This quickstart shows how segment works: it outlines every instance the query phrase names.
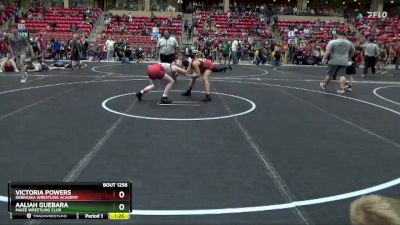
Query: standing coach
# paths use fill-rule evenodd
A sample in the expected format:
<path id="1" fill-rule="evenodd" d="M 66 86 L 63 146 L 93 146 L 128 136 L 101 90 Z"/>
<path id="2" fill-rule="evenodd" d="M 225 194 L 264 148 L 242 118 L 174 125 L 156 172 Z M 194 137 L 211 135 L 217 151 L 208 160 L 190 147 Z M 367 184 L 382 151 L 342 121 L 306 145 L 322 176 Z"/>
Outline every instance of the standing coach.
<path id="1" fill-rule="evenodd" d="M 164 31 L 164 34 L 162 38 L 158 41 L 157 45 L 157 49 L 156 56 L 159 56 L 161 62 L 164 63 L 172 63 L 175 59 L 175 55 L 179 50 L 179 46 L 177 41 L 174 37 L 170 37 L 170 35 L 168 31 Z"/>

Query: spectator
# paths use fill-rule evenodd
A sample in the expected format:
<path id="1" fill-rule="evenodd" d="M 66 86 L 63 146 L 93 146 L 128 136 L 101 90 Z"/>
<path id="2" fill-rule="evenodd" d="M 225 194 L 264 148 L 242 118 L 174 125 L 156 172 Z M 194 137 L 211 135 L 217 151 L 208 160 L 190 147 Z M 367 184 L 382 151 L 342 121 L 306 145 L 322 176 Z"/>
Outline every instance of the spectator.
<path id="1" fill-rule="evenodd" d="M 155 16 L 153 12 L 152 11 L 149 19 L 150 22 L 154 22 L 155 18 Z"/>
<path id="2" fill-rule="evenodd" d="M 39 47 L 38 38 L 31 38 L 31 45 L 34 53 L 34 57 L 39 57 L 40 53 L 38 52 L 40 52 Z"/>
<path id="3" fill-rule="evenodd" d="M 168 17 L 167 24 L 168 26 L 172 26 L 173 22 L 173 18 L 172 14 Z"/>
<path id="4" fill-rule="evenodd" d="M 129 20 L 128 18 L 128 22 L 133 22 L 133 17 L 131 13 L 131 11 L 128 16 Z"/>
<path id="5" fill-rule="evenodd" d="M 283 64 L 289 64 L 289 47 L 287 43 L 285 45 L 284 43 L 283 52 Z"/>
<path id="6" fill-rule="evenodd" d="M 81 51 L 81 55 L 83 59 L 87 59 L 87 51 L 89 47 L 89 44 L 86 39 L 88 38 L 86 36 L 82 36 L 80 40 Z"/>
<path id="7" fill-rule="evenodd" d="M 107 17 L 104 22 L 105 23 L 105 27 L 109 28 L 111 24 L 111 18 Z"/>
<path id="8" fill-rule="evenodd" d="M 40 33 L 38 38 L 37 39 L 39 51 L 39 52 L 40 57 L 43 61 L 45 56 L 46 50 L 46 44 L 43 38 L 43 35 Z"/>
<path id="9" fill-rule="evenodd" d="M 115 54 L 117 58 L 117 61 L 121 61 L 123 64 L 125 60 L 124 59 L 125 57 L 124 44 L 121 39 L 116 45 L 115 50 Z"/>
<path id="10" fill-rule="evenodd" d="M 44 19 L 44 17 L 42 13 L 39 13 L 36 19 L 40 21 L 43 21 Z"/>
<path id="11" fill-rule="evenodd" d="M 29 20 L 33 20 L 33 16 L 32 12 L 29 12 L 27 16 L 28 21 Z"/>
<path id="12" fill-rule="evenodd" d="M 107 40 L 105 44 L 105 45 L 107 49 L 107 60 L 110 61 L 113 59 L 114 55 L 115 40 L 114 42 L 113 38 L 112 38 L 108 40 Z"/>
<path id="13" fill-rule="evenodd" d="M 320 48 L 316 46 L 316 48 L 315 46 L 313 52 L 314 60 L 314 64 L 316 65 L 320 65 L 322 60 L 322 55 L 321 50 Z"/>
<path id="14" fill-rule="evenodd" d="M 81 52 L 81 47 L 78 34 L 74 34 L 73 37 L 73 38 L 70 44 L 71 54 L 71 69 L 74 69 L 74 66 L 79 66 L 77 67 L 81 68 L 80 58 Z"/>
<path id="15" fill-rule="evenodd" d="M 56 22 L 52 22 L 51 24 L 50 22 L 50 28 L 53 32 L 57 26 Z"/>
<path id="16" fill-rule="evenodd" d="M 258 65 L 262 62 L 262 53 L 260 49 L 258 47 L 255 51 L 254 62 L 257 66 Z"/>
<path id="17" fill-rule="evenodd" d="M 146 36 L 147 34 L 147 30 L 145 26 L 143 24 L 142 28 L 141 33 L 142 36 Z"/>
<path id="18" fill-rule="evenodd" d="M 78 30 L 78 26 L 75 22 L 75 24 L 71 24 L 70 27 L 70 32 L 76 32 Z"/>
<path id="19" fill-rule="evenodd" d="M 276 46 L 274 48 L 273 54 L 272 52 L 273 64 L 275 66 L 279 66 L 280 64 L 281 57 L 281 53 L 279 48 L 280 47 Z"/>
<path id="20" fill-rule="evenodd" d="M 124 35 L 126 31 L 127 27 L 125 24 L 121 26 L 120 31 L 121 35 Z"/>
<path id="21" fill-rule="evenodd" d="M 60 58 L 61 60 L 61 54 L 60 56 L 61 50 L 61 42 L 57 39 L 56 39 L 53 46 L 53 50 L 55 53 L 55 59 L 59 60 Z"/>
<path id="22" fill-rule="evenodd" d="M 60 54 L 60 58 L 62 59 L 66 58 L 64 59 L 67 59 L 66 50 L 66 45 L 64 41 L 61 42 Z"/>
<path id="23" fill-rule="evenodd" d="M 193 28 L 192 24 L 189 24 L 188 27 L 188 38 L 191 39 L 192 39 L 192 36 Z"/>
<path id="24" fill-rule="evenodd" d="M 234 37 L 232 42 L 231 49 L 231 56 L 233 64 L 234 65 L 238 65 L 238 57 L 239 43 L 236 37 Z"/>
<path id="25" fill-rule="evenodd" d="M 139 63 L 143 62 L 145 60 L 146 56 L 144 50 L 140 47 L 139 47 L 136 52 L 136 62 Z"/>
<path id="26" fill-rule="evenodd" d="M 185 20 L 184 25 L 184 30 L 186 34 L 188 31 L 189 23 L 188 25 L 188 20 Z"/>
<path id="27" fill-rule="evenodd" d="M 377 66 L 378 70 L 382 74 L 386 73 L 386 65 L 388 58 L 388 51 L 385 46 L 381 45 L 380 47 L 379 45 L 379 53 Z"/>
<path id="28" fill-rule="evenodd" d="M 128 63 L 133 60 L 132 50 L 130 46 L 128 46 L 130 45 L 126 46 L 125 53 L 125 59 L 127 63 Z"/>
<path id="29" fill-rule="evenodd" d="M 222 62 L 222 58 L 224 58 L 224 63 L 222 64 L 226 64 L 226 60 L 229 59 L 230 47 L 230 43 L 227 41 L 226 40 L 222 47 L 223 48 L 222 50 L 221 59 L 220 57 L 220 62 Z"/>

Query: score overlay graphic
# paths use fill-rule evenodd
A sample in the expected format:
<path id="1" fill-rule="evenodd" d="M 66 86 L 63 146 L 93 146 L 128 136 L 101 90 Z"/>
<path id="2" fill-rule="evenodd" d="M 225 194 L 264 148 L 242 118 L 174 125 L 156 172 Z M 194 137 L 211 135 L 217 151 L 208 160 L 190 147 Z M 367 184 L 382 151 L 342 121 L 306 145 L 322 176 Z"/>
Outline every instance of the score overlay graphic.
<path id="1" fill-rule="evenodd" d="M 8 210 L 11 219 L 97 219 L 126 220 L 130 218 L 130 213 L 132 210 L 132 184 L 129 182 L 73 182 L 69 183 L 61 182 L 58 183 L 54 182 L 41 183 L 37 182 L 9 182 L 8 191 Z"/>

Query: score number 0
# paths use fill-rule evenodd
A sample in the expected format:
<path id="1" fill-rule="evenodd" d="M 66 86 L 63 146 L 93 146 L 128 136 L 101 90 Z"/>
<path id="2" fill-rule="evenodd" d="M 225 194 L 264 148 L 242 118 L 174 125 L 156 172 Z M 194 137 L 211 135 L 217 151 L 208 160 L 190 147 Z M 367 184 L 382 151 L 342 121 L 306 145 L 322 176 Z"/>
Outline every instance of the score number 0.
<path id="1" fill-rule="evenodd" d="M 120 191 L 118 195 L 122 200 L 125 196 L 125 195 L 124 191 Z M 120 205 L 119 203 L 119 210 L 123 211 L 125 209 L 125 205 L 121 203 Z"/>

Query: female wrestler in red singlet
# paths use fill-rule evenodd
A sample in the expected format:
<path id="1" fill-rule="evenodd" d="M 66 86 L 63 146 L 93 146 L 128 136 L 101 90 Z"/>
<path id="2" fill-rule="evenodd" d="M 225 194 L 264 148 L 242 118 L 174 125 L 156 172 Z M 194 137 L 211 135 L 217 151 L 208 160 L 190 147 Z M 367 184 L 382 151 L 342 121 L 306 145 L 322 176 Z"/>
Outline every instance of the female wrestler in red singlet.
<path id="1" fill-rule="evenodd" d="M 189 96 L 191 95 L 191 91 L 194 85 L 197 78 L 201 76 L 203 77 L 206 94 L 205 98 L 201 101 L 207 102 L 212 100 L 210 95 L 211 91 L 211 87 L 210 85 L 209 78 L 212 74 L 214 72 L 220 72 L 224 71 L 224 72 L 228 69 L 232 70 L 232 68 L 229 64 L 228 66 L 222 65 L 218 65 L 214 64 L 211 60 L 207 59 L 201 59 L 199 54 L 197 54 L 191 64 L 192 69 L 193 69 L 197 76 L 193 77 L 192 78 L 188 88 L 186 92 L 181 95 L 185 96 Z"/>
<path id="2" fill-rule="evenodd" d="M 191 77 L 193 77 L 187 74 L 191 72 L 191 68 L 188 67 L 189 63 L 187 63 L 186 69 L 181 68 L 182 64 L 178 59 L 171 64 L 169 63 L 157 63 L 149 66 L 147 70 L 147 74 L 150 80 L 150 85 L 139 91 L 135 93 L 139 101 L 141 101 L 143 95 L 149 92 L 154 89 L 156 85 L 155 80 L 162 80 L 166 85 L 162 97 L 159 102 L 161 104 L 169 104 L 173 102 L 168 99 L 168 95 L 174 84 L 177 76 L 181 74 Z"/>

